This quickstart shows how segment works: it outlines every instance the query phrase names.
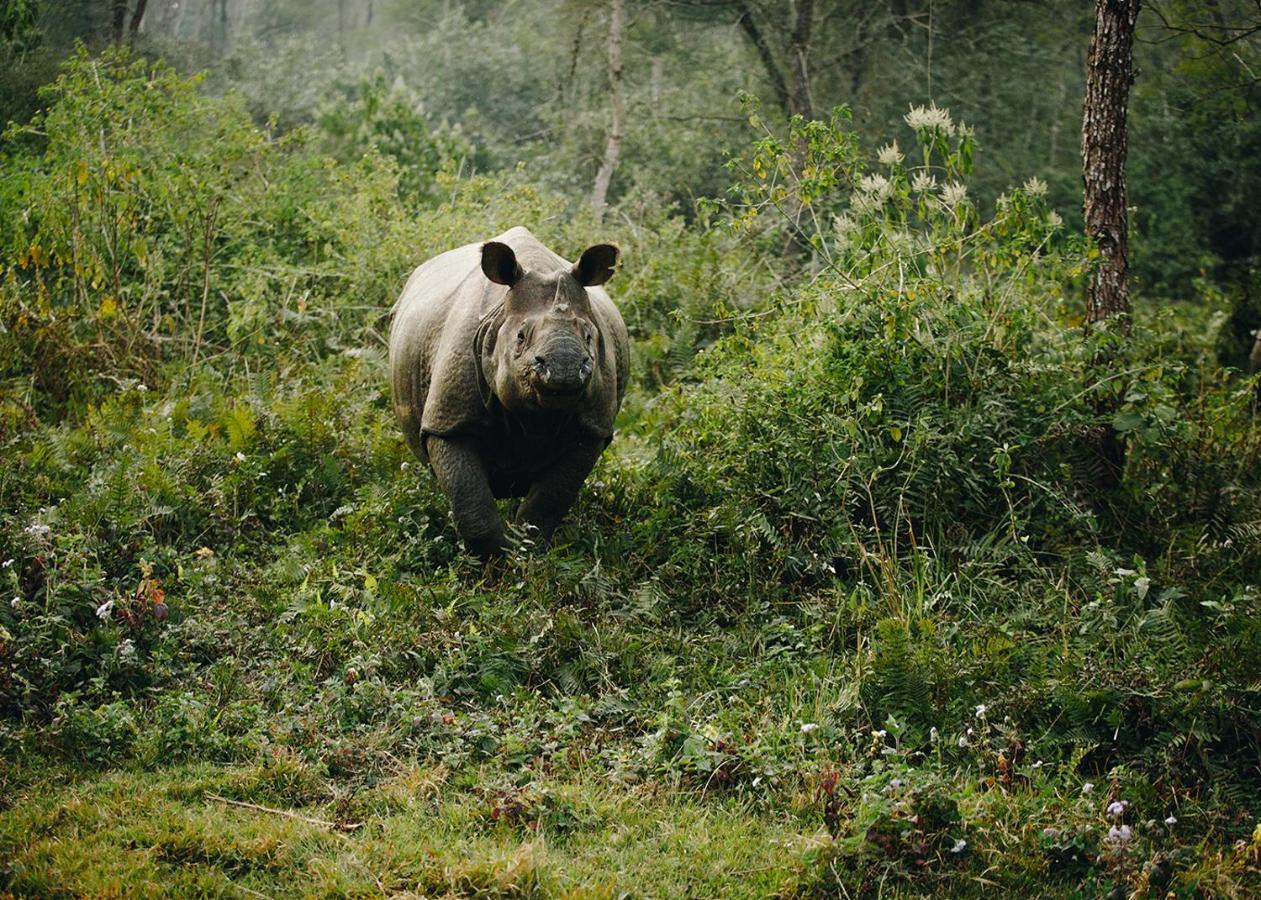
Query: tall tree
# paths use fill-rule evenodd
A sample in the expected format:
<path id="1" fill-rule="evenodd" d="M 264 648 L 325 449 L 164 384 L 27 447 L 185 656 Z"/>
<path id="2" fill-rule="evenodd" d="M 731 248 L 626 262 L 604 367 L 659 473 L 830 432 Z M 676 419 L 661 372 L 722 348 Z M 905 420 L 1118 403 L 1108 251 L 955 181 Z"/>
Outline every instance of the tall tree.
<path id="1" fill-rule="evenodd" d="M 797 0 L 796 19 L 790 42 L 790 69 L 792 73 L 793 90 L 792 101 L 793 111 L 807 119 L 814 119 L 814 106 L 810 86 L 809 52 L 813 36 L 814 18 L 814 0 Z"/>
<path id="2" fill-rule="evenodd" d="M 1082 142 L 1085 232 L 1100 254 L 1088 285 L 1086 319 L 1088 325 L 1116 318 L 1123 330 L 1128 329 L 1130 310 L 1125 166 L 1127 151 L 1127 118 L 1130 88 L 1134 78 L 1133 55 L 1134 34 L 1141 0 L 1097 0 L 1095 29 L 1089 57 L 1083 112 Z M 1125 461 L 1125 443 L 1111 423 L 1099 424 L 1088 437 L 1104 466 L 1096 485 L 1104 494 L 1120 483 Z M 1095 404 L 1101 418 L 1110 418 L 1116 407 L 1115 393 L 1106 391 Z M 1095 361 L 1100 371 L 1108 366 L 1107 358 Z"/>
<path id="3" fill-rule="evenodd" d="M 625 127 L 625 105 L 622 88 L 622 62 L 621 51 L 625 20 L 624 0 L 611 0 L 610 13 L 610 27 L 608 47 L 608 72 L 610 84 L 610 99 L 612 120 L 602 163 L 597 173 L 593 189 L 592 204 L 597 213 L 603 213 L 611 180 L 618 164 Z"/>
<path id="4" fill-rule="evenodd" d="M 128 4 L 125 0 L 112 0 L 112 39 L 115 44 L 121 43 L 126 35 L 129 41 L 134 41 L 138 33 L 146 10 L 147 0 L 137 0 L 129 25 L 127 20 Z"/>
<path id="5" fill-rule="evenodd" d="M 1083 111 L 1082 141 L 1085 231 L 1101 255 L 1088 286 L 1086 320 L 1091 323 L 1117 316 L 1128 317 L 1131 309 L 1128 278 L 1128 246 L 1125 171 L 1127 151 L 1127 117 L 1130 89 L 1134 78 L 1133 55 L 1134 34 L 1141 0 L 1097 0 L 1095 30 L 1091 46 Z"/>
<path id="6" fill-rule="evenodd" d="M 787 115 L 791 114 L 791 99 L 786 82 L 769 44 L 747 0 L 737 0 L 736 5 L 738 12 L 738 23 L 758 54 L 765 70 L 777 102 Z"/>

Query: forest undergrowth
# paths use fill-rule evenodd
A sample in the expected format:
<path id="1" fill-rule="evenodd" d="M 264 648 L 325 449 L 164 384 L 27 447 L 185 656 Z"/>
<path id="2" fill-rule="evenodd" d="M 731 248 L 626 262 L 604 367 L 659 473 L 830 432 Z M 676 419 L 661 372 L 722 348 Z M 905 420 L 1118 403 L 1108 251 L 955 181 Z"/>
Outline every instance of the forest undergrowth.
<path id="1" fill-rule="evenodd" d="M 1261 441 L 1257 379 L 1220 366 L 1214 350 L 1224 311 L 1140 297 L 1132 327 L 1082 327 L 1082 280 L 1092 261 L 1031 178 L 983 211 L 967 192 L 975 136 L 937 106 L 910 108 L 904 131 L 875 154 L 864 152 L 843 110 L 780 130 L 747 98 L 751 144 L 730 166 L 733 191 L 685 216 L 648 194 L 625 197 L 602 221 L 522 171 L 461 175 L 437 138 L 406 172 L 371 139 L 388 104 L 341 109 L 336 131 L 259 127 L 234 96 L 214 97 L 162 64 L 79 52 L 44 94 L 45 112 L 6 135 L 0 233 L 0 892 L 522 895 L 905 895 L 1246 896 L 1261 890 Z M 381 338 L 402 279 L 426 257 L 522 223 L 566 255 L 597 239 L 619 242 L 626 262 L 610 286 L 632 331 L 634 383 L 613 442 L 551 548 L 528 546 L 489 566 L 463 555 L 442 496 L 406 450 L 392 418 Z M 1088 435 L 1103 425 L 1122 433 L 1128 450 L 1121 487 L 1105 491 Z"/>

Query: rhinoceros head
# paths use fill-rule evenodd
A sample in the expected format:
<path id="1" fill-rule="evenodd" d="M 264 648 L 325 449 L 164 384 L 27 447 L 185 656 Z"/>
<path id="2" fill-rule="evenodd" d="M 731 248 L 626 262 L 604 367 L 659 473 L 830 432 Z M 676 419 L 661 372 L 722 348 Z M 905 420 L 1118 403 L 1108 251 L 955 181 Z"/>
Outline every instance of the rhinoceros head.
<path id="1" fill-rule="evenodd" d="M 503 407 L 514 411 L 574 409 L 601 389 L 598 359 L 602 340 L 586 288 L 605 283 L 612 275 L 619 251 L 613 245 L 599 244 L 587 249 L 573 268 L 550 272 L 523 271 L 512 248 L 494 240 L 483 245 L 481 267 L 488 280 L 509 287 L 504 303 L 504 320 L 499 329 L 484 373 Z"/>

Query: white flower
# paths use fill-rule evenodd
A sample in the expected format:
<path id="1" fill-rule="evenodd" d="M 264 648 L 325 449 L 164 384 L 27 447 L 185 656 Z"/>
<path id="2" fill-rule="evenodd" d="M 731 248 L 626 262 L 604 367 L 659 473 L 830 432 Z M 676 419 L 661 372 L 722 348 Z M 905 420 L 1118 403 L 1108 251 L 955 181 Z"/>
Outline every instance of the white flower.
<path id="1" fill-rule="evenodd" d="M 101 621 L 105 621 L 109 618 L 114 606 L 114 600 L 109 600 L 98 607 L 95 612 L 97 616 Z"/>
<path id="2" fill-rule="evenodd" d="M 903 783 L 901 779 L 895 778 L 890 781 L 889 786 L 891 788 L 896 789 L 901 787 Z"/>
<path id="3" fill-rule="evenodd" d="M 966 733 L 968 737 L 973 737 L 976 733 L 972 727 L 967 727 Z"/>
<path id="4" fill-rule="evenodd" d="M 949 208 L 954 209 L 967 200 L 967 190 L 965 186 L 956 182 L 951 182 L 943 187 L 941 191 L 941 198 L 943 203 Z"/>
<path id="5" fill-rule="evenodd" d="M 937 728 L 934 726 L 930 728 L 930 733 L 929 735 L 931 743 L 937 743 L 939 740 L 939 733 Z"/>
<path id="6" fill-rule="evenodd" d="M 122 658 L 129 659 L 136 655 L 136 649 L 133 641 L 127 638 L 119 647 L 119 653 Z"/>
<path id="7" fill-rule="evenodd" d="M 985 718 L 988 708 L 987 704 L 978 704 L 975 709 L 975 714 L 977 718 Z"/>
<path id="8" fill-rule="evenodd" d="M 245 462 L 246 458 L 245 454 L 239 450 L 235 455 L 235 460 L 239 463 Z"/>
<path id="9" fill-rule="evenodd" d="M 913 176 L 911 184 L 912 190 L 917 193 L 923 193 L 935 189 L 936 185 L 936 181 L 935 177 L 927 172 L 920 171 Z"/>
<path id="10" fill-rule="evenodd" d="M 1037 769 L 1041 768 L 1044 764 L 1042 760 L 1038 760 L 1032 764 L 1031 769 Z"/>
<path id="11" fill-rule="evenodd" d="M 1121 846 L 1127 845 L 1131 840 L 1133 835 L 1130 827 L 1126 825 L 1117 826 L 1113 825 L 1110 829 L 1105 839 L 1108 843 Z"/>
<path id="12" fill-rule="evenodd" d="M 968 747 L 968 741 L 966 735 L 960 735 L 958 739 L 957 743 L 960 748 Z"/>
<path id="13" fill-rule="evenodd" d="M 951 848 L 950 852 L 954 854 L 960 854 L 967 846 L 967 842 L 965 839 L 959 838 Z"/>
<path id="14" fill-rule="evenodd" d="M 1045 195 L 1048 190 L 1048 186 L 1046 182 L 1034 175 L 1026 181 L 1023 186 L 1023 190 L 1029 195 L 1035 197 L 1040 197 Z"/>
<path id="15" fill-rule="evenodd" d="M 887 166 L 894 166 L 902 162 L 904 157 L 900 150 L 896 140 L 880 148 L 877 157 L 880 164 Z"/>
<path id="16" fill-rule="evenodd" d="M 1118 818 L 1123 814 L 1125 809 L 1128 805 L 1126 801 L 1114 801 L 1106 808 L 1106 814 L 1111 818 Z"/>
<path id="17" fill-rule="evenodd" d="M 1081 793 L 1083 795 L 1087 795 L 1091 793 L 1095 787 L 1094 783 L 1087 782 L 1082 786 Z"/>
<path id="18" fill-rule="evenodd" d="M 1047 213 L 1047 223 L 1053 228 L 1059 228 L 1063 223 L 1063 219 L 1056 211 L 1052 210 Z"/>
<path id="19" fill-rule="evenodd" d="M 917 131 L 926 130 L 940 130 L 949 135 L 954 133 L 955 127 L 948 111 L 939 107 L 933 102 L 928 107 L 920 106 L 912 106 L 909 112 L 903 118 L 909 126 Z"/>
<path id="20" fill-rule="evenodd" d="M 886 176 L 877 173 L 863 176 L 859 179 L 858 187 L 861 192 L 881 201 L 888 198 L 892 193 L 892 184 Z"/>
<path id="21" fill-rule="evenodd" d="M 10 603 L 12 609 L 16 610 L 20 607 L 21 603 L 21 598 L 17 596 L 14 596 Z"/>
<path id="22" fill-rule="evenodd" d="M 25 533 L 36 536 L 43 536 L 49 534 L 51 529 L 48 525 L 37 523 L 35 523 L 24 529 Z"/>
<path id="23" fill-rule="evenodd" d="M 0 563 L 0 568 L 7 569 L 11 567 L 16 560 L 11 558 L 6 560 L 1 564 Z"/>
<path id="24" fill-rule="evenodd" d="M 1165 825 L 1172 826 L 1177 824 L 1178 820 L 1174 815 L 1169 815 L 1164 821 Z"/>
<path id="25" fill-rule="evenodd" d="M 800 728 L 800 732 L 807 735 L 819 729 L 818 723 L 810 722 L 801 724 Z"/>
<path id="26" fill-rule="evenodd" d="M 873 738 L 883 740 L 887 735 L 887 731 L 882 729 L 883 730 L 873 730 L 872 734 Z"/>

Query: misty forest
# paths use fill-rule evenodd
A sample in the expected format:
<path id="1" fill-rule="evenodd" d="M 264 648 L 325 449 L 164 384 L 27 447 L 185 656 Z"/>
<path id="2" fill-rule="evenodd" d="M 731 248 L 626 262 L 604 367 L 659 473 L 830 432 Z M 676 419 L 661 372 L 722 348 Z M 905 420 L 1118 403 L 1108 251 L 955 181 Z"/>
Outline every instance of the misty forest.
<path id="1" fill-rule="evenodd" d="M 0 896 L 865 897 L 1244 897 L 1261 895 L 1261 2 L 1248 0 L 0 0 Z"/>

